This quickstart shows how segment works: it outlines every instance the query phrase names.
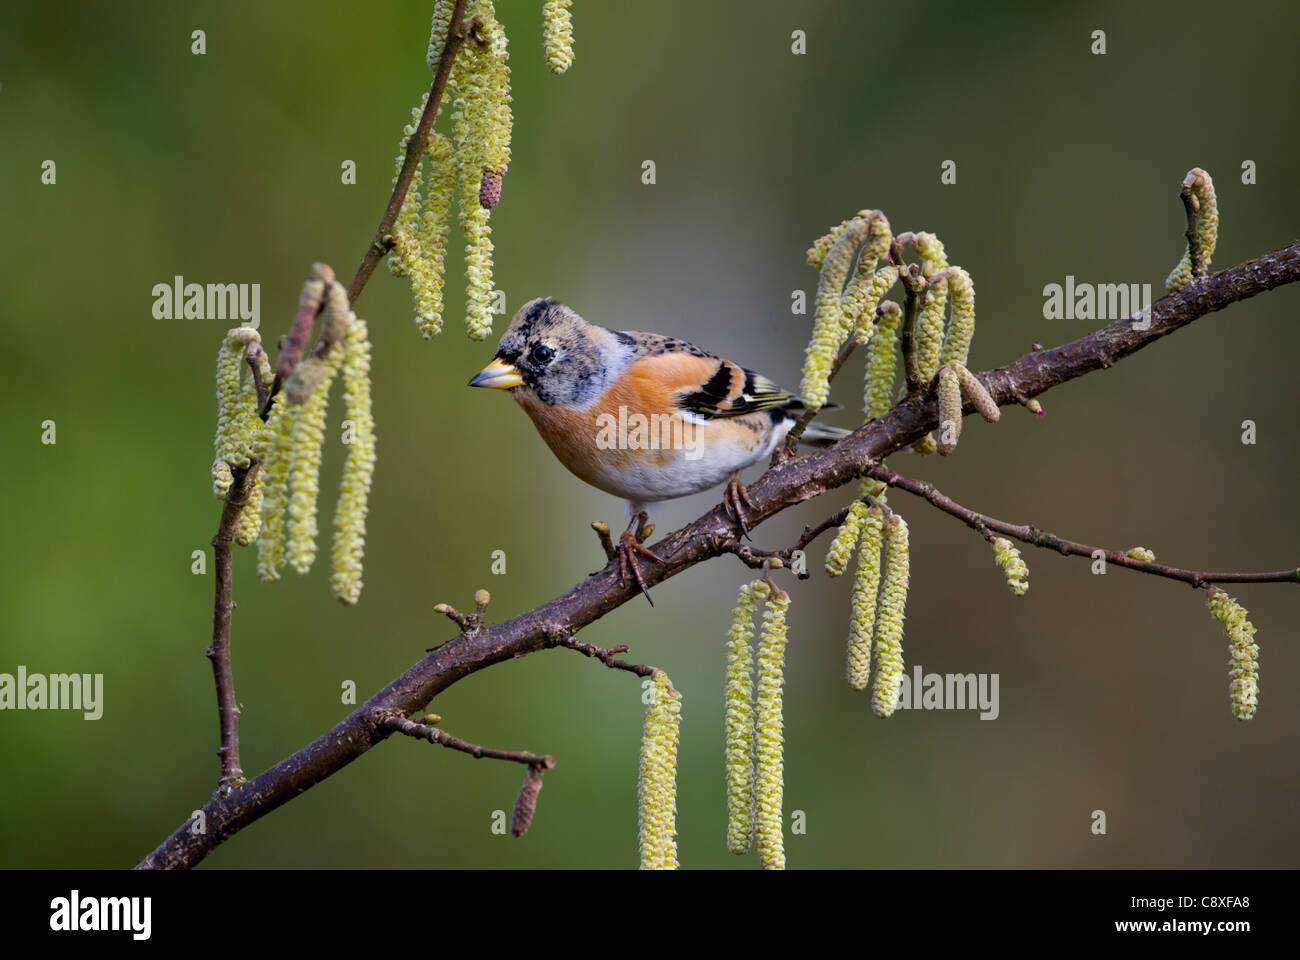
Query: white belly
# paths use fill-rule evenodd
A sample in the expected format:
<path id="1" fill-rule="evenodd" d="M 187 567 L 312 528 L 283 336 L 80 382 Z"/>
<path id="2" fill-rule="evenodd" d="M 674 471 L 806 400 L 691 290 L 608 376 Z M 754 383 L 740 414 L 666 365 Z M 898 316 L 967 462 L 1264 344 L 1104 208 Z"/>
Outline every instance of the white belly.
<path id="1" fill-rule="evenodd" d="M 728 481 L 735 472 L 767 458 L 787 434 L 792 424 L 788 420 L 767 434 L 766 441 L 757 448 L 723 443 L 707 443 L 698 450 L 659 451 L 660 456 L 639 458 L 634 462 L 623 461 L 617 468 L 603 469 L 590 481 L 600 489 L 634 503 L 649 503 L 690 495 L 712 488 Z M 708 424 L 701 424 L 701 432 L 708 429 Z"/>

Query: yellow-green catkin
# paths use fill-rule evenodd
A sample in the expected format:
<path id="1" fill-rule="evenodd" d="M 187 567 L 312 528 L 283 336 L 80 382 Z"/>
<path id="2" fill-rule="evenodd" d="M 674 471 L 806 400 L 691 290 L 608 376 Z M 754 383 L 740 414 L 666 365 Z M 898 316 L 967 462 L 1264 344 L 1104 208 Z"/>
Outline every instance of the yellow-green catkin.
<path id="1" fill-rule="evenodd" d="M 493 247 L 490 224 L 490 206 L 482 203 L 486 175 L 502 176 L 509 162 L 511 125 L 508 56 L 505 31 L 495 17 L 492 3 L 482 0 L 474 0 L 469 13 L 482 19 L 483 46 L 467 45 L 457 61 L 453 75 L 456 90 L 453 123 L 459 191 L 459 217 L 466 244 L 466 326 L 470 339 L 484 340 L 492 331 L 491 300 L 492 296 Z"/>
<path id="2" fill-rule="evenodd" d="M 1195 216 L 1195 232 L 1200 252 L 1202 269 L 1208 269 L 1217 241 L 1218 216 L 1216 195 L 1211 176 L 1201 168 L 1193 168 L 1184 179 L 1183 188 L 1191 193 L 1191 200 Z M 1182 288 L 1192 279 L 1193 266 L 1190 245 L 1184 252 L 1182 258 L 1165 281 L 1167 290 L 1172 293 Z"/>
<path id="3" fill-rule="evenodd" d="M 997 423 L 1000 418 L 1000 409 L 983 383 L 960 362 L 955 361 L 951 364 L 959 379 L 962 396 L 974 406 L 983 419 L 991 423 Z"/>
<path id="4" fill-rule="evenodd" d="M 973 282 L 968 272 L 959 266 L 952 266 L 947 269 L 947 285 L 951 303 L 951 316 L 939 360 L 940 364 L 951 363 L 966 365 L 975 330 L 975 314 Z"/>
<path id="5" fill-rule="evenodd" d="M 852 504 L 829 549 L 825 561 L 825 570 L 830 577 L 838 577 L 843 574 L 858 542 L 863 523 L 866 517 L 868 509 L 867 504 L 859 499 Z"/>
<path id="6" fill-rule="evenodd" d="M 782 693 L 787 632 L 786 613 L 790 598 L 783 591 L 769 597 L 765 606 L 759 647 L 756 719 L 757 748 L 755 782 L 755 831 L 761 866 L 765 869 L 785 869 L 785 858 L 783 844 L 783 712 Z"/>
<path id="7" fill-rule="evenodd" d="M 818 270 L 822 268 L 826 257 L 835 242 L 854 219 L 868 215 L 872 212 L 864 210 L 859 212 L 856 217 L 847 218 L 831 228 L 828 232 L 816 240 L 810 247 L 806 253 L 806 258 L 808 265 Z"/>
<path id="8" fill-rule="evenodd" d="M 261 463 L 260 484 L 263 496 L 260 513 L 260 532 L 258 538 L 258 573 L 260 581 L 267 583 L 278 581 L 284 562 L 284 525 L 287 508 L 287 483 L 295 420 L 303 406 L 289 403 L 282 392 L 274 400 L 267 422 L 259 433 L 255 446 L 255 454 Z"/>
<path id="9" fill-rule="evenodd" d="M 1253 639 L 1256 627 L 1248 620 L 1247 611 L 1234 599 L 1221 589 L 1215 588 L 1207 599 L 1208 606 L 1213 614 L 1223 625 L 1230 641 L 1229 652 L 1230 700 L 1233 714 L 1236 719 L 1244 721 L 1252 719 L 1256 712 L 1258 701 L 1258 660 L 1259 648 Z"/>
<path id="10" fill-rule="evenodd" d="M 547 0 L 543 5 L 543 37 L 545 61 L 548 70 L 556 75 L 565 73 L 574 60 L 572 15 L 570 9 L 573 0 Z"/>
<path id="11" fill-rule="evenodd" d="M 213 491 L 215 496 L 220 499 L 224 499 L 233 483 L 233 477 L 230 465 L 224 460 L 215 460 L 212 465 L 211 475 L 213 482 Z"/>
<path id="12" fill-rule="evenodd" d="M 232 467 L 245 468 L 249 466 L 253 439 L 261 423 L 256 412 L 256 404 L 241 388 L 241 376 L 246 366 L 244 356 L 250 343 L 260 343 L 260 335 L 254 327 L 242 326 L 228 330 L 219 350 L 216 369 L 217 425 L 214 440 L 213 490 L 215 497 L 224 498 L 232 481 L 229 469 L 218 467 L 217 463 L 226 462 Z"/>
<path id="13" fill-rule="evenodd" d="M 952 364 L 945 364 L 939 369 L 937 390 L 940 420 L 937 435 L 937 452 L 944 457 L 955 451 L 960 436 L 963 408 L 960 376 Z"/>
<path id="14" fill-rule="evenodd" d="M 678 864 L 675 834 L 677 753 L 680 721 L 681 697 L 663 671 L 655 671 L 650 683 L 651 699 L 646 712 L 640 758 L 640 768 L 638 789 L 640 869 L 676 869 Z"/>
<path id="15" fill-rule="evenodd" d="M 346 330 L 342 371 L 346 417 L 352 424 L 351 439 L 340 485 L 340 492 L 333 523 L 332 566 L 331 587 L 334 597 L 344 604 L 355 604 L 359 599 L 362 588 L 363 559 L 368 501 L 376 458 L 370 375 L 370 347 L 367 323 L 355 317 Z"/>
<path id="16" fill-rule="evenodd" d="M 842 294 L 840 315 L 844 338 L 852 334 L 865 343 L 871 332 L 874 322 L 874 311 L 880 300 L 892 285 L 888 272 L 892 265 L 886 267 L 881 276 L 877 277 L 877 265 L 888 254 L 892 238 L 889 222 L 880 211 L 868 211 L 869 226 L 867 238 L 859 253 L 857 265 Z M 895 268 L 893 277 L 896 281 L 897 273 Z"/>
<path id="17" fill-rule="evenodd" d="M 948 296 L 947 280 L 942 278 L 928 285 L 923 293 L 917 324 L 917 365 L 922 382 L 928 384 L 934 377 L 940 365 L 940 356 L 944 335 L 944 320 Z M 922 276 L 928 280 L 936 273 L 946 269 L 948 264 L 944 245 L 933 233 L 922 232 L 916 234 L 913 242 L 921 260 Z"/>
<path id="18" fill-rule="evenodd" d="M 873 334 L 867 346 L 868 357 L 864 377 L 864 412 L 868 419 L 874 419 L 884 415 L 893 404 L 895 374 L 897 363 L 897 335 L 901 320 L 901 309 L 892 301 L 887 301 L 880 306 Z"/>
<path id="19" fill-rule="evenodd" d="M 850 269 L 868 234 L 869 223 L 866 217 L 858 217 L 849 221 L 824 257 L 818 283 L 813 331 L 808 345 L 799 395 L 808 409 L 818 410 L 826 403 L 829 393 L 829 377 L 839 349 L 849 332 L 842 321 L 842 297 Z"/>
<path id="20" fill-rule="evenodd" d="M 769 589 L 761 581 L 743 584 L 740 589 L 728 638 L 724 720 L 727 805 L 728 811 L 726 845 L 730 853 L 740 855 L 748 852 L 752 841 L 754 814 L 754 658 L 751 642 L 756 601 Z"/>
<path id="21" fill-rule="evenodd" d="M 1148 563 L 1153 563 L 1155 560 L 1155 555 L 1153 551 L 1145 547 L 1137 546 L 1127 550 L 1126 554 L 1129 558 Z"/>
<path id="22" fill-rule="evenodd" d="M 247 493 L 247 502 L 237 519 L 234 534 L 234 542 L 240 546 L 248 546 L 255 542 L 260 534 L 261 508 L 263 500 L 262 475 L 260 469 L 253 477 Z"/>
<path id="23" fill-rule="evenodd" d="M 858 561 L 852 598 L 851 618 L 847 650 L 846 677 L 851 688 L 856 691 L 864 690 L 868 684 L 871 664 L 871 656 L 881 569 L 881 555 L 884 525 L 884 514 L 881 507 L 873 506 L 868 511 L 864 524 L 858 554 Z"/>
<path id="24" fill-rule="evenodd" d="M 394 224 L 392 232 L 393 246 L 387 261 L 390 274 L 396 277 L 407 277 L 421 263 L 421 254 L 417 237 L 419 212 L 422 200 L 420 177 L 413 177 Z M 395 164 L 395 171 L 392 180 L 393 186 L 397 185 L 404 162 L 410 138 L 414 136 L 428 96 L 427 91 L 423 96 L 420 104 L 411 109 L 411 122 L 404 127 Z"/>
<path id="25" fill-rule="evenodd" d="M 423 201 L 419 216 L 417 245 L 407 245 L 407 256 L 413 251 L 418 260 L 410 269 L 415 307 L 415 321 L 417 328 L 425 339 L 430 339 L 441 332 L 443 320 L 443 285 L 445 273 L 445 258 L 450 222 L 450 209 L 456 186 L 456 170 L 453 145 L 447 138 L 435 133 L 431 138 L 422 166 L 424 180 Z"/>
<path id="26" fill-rule="evenodd" d="M 899 272 L 895 265 L 886 265 L 873 272 L 870 283 L 861 293 L 861 303 L 855 302 L 845 309 L 855 321 L 852 334 L 859 345 L 866 345 L 874 333 L 877 309 L 882 299 L 898 280 Z M 844 300 L 848 301 L 849 296 L 847 292 Z"/>
<path id="27" fill-rule="evenodd" d="M 430 70 L 436 70 L 444 50 L 450 30 L 451 20 L 454 10 L 455 4 L 454 0 L 435 0 L 432 18 L 429 44 L 426 56 L 426 63 Z"/>
<path id="28" fill-rule="evenodd" d="M 463 167 L 459 174 L 460 186 L 461 224 L 466 240 L 466 329 L 470 340 L 484 340 L 490 335 L 492 328 L 491 301 L 492 293 L 493 245 L 489 221 L 490 211 L 478 204 L 476 197 L 480 176 L 471 169 Z"/>
<path id="29" fill-rule="evenodd" d="M 342 344 L 333 344 L 326 353 L 323 372 L 312 393 L 302 404 L 294 419 L 289 458 L 287 539 L 285 548 L 288 565 L 302 575 L 309 571 L 316 556 L 317 518 L 317 503 L 319 491 L 319 479 L 329 390 L 344 354 Z"/>
<path id="30" fill-rule="evenodd" d="M 1022 596 L 1029 590 L 1028 569 L 1018 549 L 1006 538 L 996 537 L 991 540 L 995 561 L 1004 572 L 1008 586 L 1015 596 Z"/>
<path id="31" fill-rule="evenodd" d="M 909 537 L 907 524 L 899 514 L 891 514 L 884 525 L 884 568 L 875 628 L 874 657 L 875 674 L 872 687 L 872 709 L 876 716 L 887 719 L 898 706 L 904 665 L 902 643 L 906 602 L 909 585 Z"/>

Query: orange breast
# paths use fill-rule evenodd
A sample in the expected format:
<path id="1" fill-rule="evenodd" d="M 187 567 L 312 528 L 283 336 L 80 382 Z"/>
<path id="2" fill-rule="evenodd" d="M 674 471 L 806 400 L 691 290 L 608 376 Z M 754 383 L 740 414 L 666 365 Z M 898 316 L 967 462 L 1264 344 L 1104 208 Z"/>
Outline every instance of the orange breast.
<path id="1" fill-rule="evenodd" d="M 692 429 L 674 408 L 675 390 L 652 371 L 641 371 L 644 361 L 633 365 L 587 409 L 579 409 L 545 405 L 530 391 L 512 390 L 516 400 L 529 415 L 542 438 L 560 461 L 575 475 L 601 489 L 609 489 L 608 477 L 617 472 L 645 466 L 668 467 L 677 461 L 680 451 L 658 442 L 648 445 L 637 431 L 642 424 L 666 438 L 674 429 L 679 437 L 683 429 Z"/>

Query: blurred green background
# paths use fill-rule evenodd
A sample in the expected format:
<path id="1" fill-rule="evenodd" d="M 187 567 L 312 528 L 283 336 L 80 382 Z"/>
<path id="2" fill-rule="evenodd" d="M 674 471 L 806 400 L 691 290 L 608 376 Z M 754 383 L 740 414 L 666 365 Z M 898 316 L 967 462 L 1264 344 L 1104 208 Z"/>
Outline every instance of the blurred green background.
<path id="1" fill-rule="evenodd" d="M 350 278 L 386 202 L 400 128 L 430 78 L 423 62 L 431 3 L 6 3 L 0 15 L 0 233 L 5 543 L 0 559 L 0 671 L 104 672 L 106 711 L 97 723 L 69 713 L 0 713 L 0 866 L 130 866 L 176 828 L 215 787 L 217 726 L 208 661 L 213 578 L 191 574 L 191 550 L 208 548 L 220 508 L 209 492 L 215 353 L 226 322 L 152 319 L 152 286 L 182 273 L 188 281 L 259 283 L 267 341 L 286 328 L 308 265 L 322 259 Z M 1294 84 L 1298 7 L 1183 4 L 1162 11 L 1129 4 L 577 3 L 575 66 L 557 79 L 541 63 L 539 0 L 503 0 L 514 79 L 514 157 L 494 224 L 497 280 L 511 312 L 532 296 L 555 295 L 598 324 L 681 335 L 796 386 L 810 318 L 790 316 L 791 290 L 816 287 L 803 250 L 829 225 L 863 207 L 883 207 L 896 229 L 934 229 L 976 280 L 980 323 L 971 365 L 983 369 L 1088 332 L 1095 322 L 1042 320 L 1043 285 L 1064 280 L 1160 284 L 1183 247 L 1179 180 L 1195 164 L 1216 176 L 1222 220 L 1216 267 L 1292 242 L 1300 222 Z M 956 521 L 898 493 L 914 542 L 906 656 L 929 671 L 999 673 L 1002 715 L 907 711 L 881 723 L 842 680 L 849 583 L 817 576 L 794 587 L 787 701 L 787 810 L 806 811 L 807 834 L 786 840 L 791 867 L 1295 867 L 1296 819 L 1300 591 L 1280 584 L 1236 589 L 1259 629 L 1263 690 L 1258 718 L 1240 725 L 1228 711 L 1225 636 L 1188 587 L 1026 549 L 1033 589 L 1013 599 L 983 542 Z M 499 619 L 558 595 L 602 562 L 588 521 L 621 519 L 622 503 L 569 477 L 507 397 L 464 388 L 494 349 L 462 336 L 459 239 L 452 239 L 447 332 L 428 345 L 412 329 L 409 286 L 379 271 L 358 304 L 372 326 L 379 448 L 362 603 L 345 610 L 329 599 L 327 568 L 262 587 L 249 549 L 237 555 L 234 661 L 246 772 L 262 770 L 341 719 L 340 684 L 353 680 L 362 699 L 453 632 L 431 607 L 489 587 Z M 1296 318 L 1300 289 L 1283 289 L 1209 317 L 1113 368 L 1050 392 L 1043 421 L 1010 407 L 996 429 L 970 419 L 958 457 L 896 462 L 976 509 L 1110 547 L 1149 546 L 1166 562 L 1208 569 L 1277 569 L 1297 564 Z M 554 753 L 533 830 L 520 842 L 491 833 L 492 811 L 511 807 L 521 770 L 395 739 L 217 849 L 208 867 L 629 867 L 636 864 L 636 767 L 642 711 L 636 681 L 564 650 L 501 665 L 457 684 L 432 705 L 452 733 L 483 744 Z M 656 607 L 631 602 L 582 635 L 666 669 L 685 696 L 679 789 L 681 862 L 688 867 L 755 866 L 725 853 L 721 727 L 723 643 L 742 566 L 722 558 L 655 589 Z M 846 491 L 790 511 L 757 532 L 758 544 L 779 547 L 848 500 Z M 654 519 L 667 532 L 716 503 L 714 492 L 661 507 Z M 829 420 L 854 426 L 856 363 L 835 390 L 847 407 Z M 330 444 L 322 490 L 332 490 L 343 447 Z M 1092 30 L 1106 30 L 1107 55 L 1090 55 Z M 940 162 L 957 161 L 957 184 L 940 184 Z M 791 55 L 793 29 L 807 31 L 807 55 Z M 1257 422 L 1258 444 L 1240 443 L 1242 420 Z M 1108 835 L 1089 832 L 1095 809 L 1107 811 Z M 45 159 L 57 161 L 57 185 L 39 183 Z M 1257 162 L 1258 184 L 1240 183 L 1243 160 Z M 57 421 L 57 445 L 39 442 L 45 419 Z M 343 161 L 357 162 L 357 185 L 340 184 Z M 202 28 L 208 53 L 191 55 L 191 30 Z M 495 549 L 507 551 L 507 574 L 490 574 Z M 645 159 L 657 162 L 657 184 L 640 182 Z"/>

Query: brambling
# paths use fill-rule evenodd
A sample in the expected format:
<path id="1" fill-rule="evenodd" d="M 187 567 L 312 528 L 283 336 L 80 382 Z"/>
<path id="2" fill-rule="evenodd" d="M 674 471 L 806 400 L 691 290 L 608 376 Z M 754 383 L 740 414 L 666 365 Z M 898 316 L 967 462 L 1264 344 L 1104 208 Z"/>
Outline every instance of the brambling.
<path id="1" fill-rule="evenodd" d="M 637 553 L 657 563 L 663 560 L 640 543 L 647 533 L 645 505 L 700 492 L 727 482 L 722 504 L 746 535 L 745 506 L 752 507 L 738 472 L 770 455 L 785 438 L 805 407 L 798 398 L 761 375 L 685 341 L 651 333 L 613 331 L 587 322 L 570 308 L 550 298 L 538 298 L 521 307 L 502 336 L 493 360 L 467 385 L 507 390 L 528 414 L 546 444 L 565 467 L 587 483 L 626 500 L 630 521 L 618 543 L 619 580 L 633 579 L 648 599 L 648 590 L 634 558 Z M 847 435 L 847 431 L 810 423 L 800 440 L 827 445 Z"/>

